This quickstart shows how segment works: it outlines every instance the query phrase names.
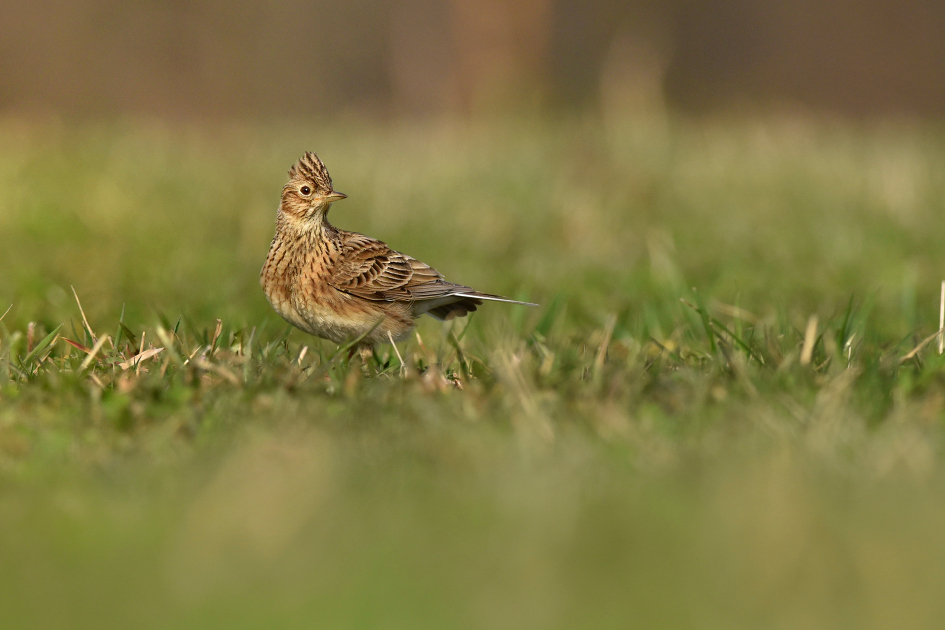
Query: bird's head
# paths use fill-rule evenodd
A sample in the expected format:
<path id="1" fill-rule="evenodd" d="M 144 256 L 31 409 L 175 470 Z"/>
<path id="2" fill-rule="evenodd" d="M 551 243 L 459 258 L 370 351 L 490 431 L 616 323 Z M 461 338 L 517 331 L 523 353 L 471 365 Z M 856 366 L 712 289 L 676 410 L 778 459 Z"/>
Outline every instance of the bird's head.
<path id="1" fill-rule="evenodd" d="M 289 180 L 283 189 L 280 210 L 285 213 L 295 218 L 302 219 L 312 218 L 318 214 L 324 215 L 332 202 L 346 198 L 346 195 L 333 190 L 331 178 L 323 162 L 312 152 L 306 152 L 291 168 L 288 173 Z"/>

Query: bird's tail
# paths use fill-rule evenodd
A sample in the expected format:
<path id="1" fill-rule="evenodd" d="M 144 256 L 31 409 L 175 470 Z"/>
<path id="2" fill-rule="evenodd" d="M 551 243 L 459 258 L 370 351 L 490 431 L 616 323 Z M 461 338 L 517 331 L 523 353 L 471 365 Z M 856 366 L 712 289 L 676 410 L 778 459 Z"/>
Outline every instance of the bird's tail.
<path id="1" fill-rule="evenodd" d="M 455 293 L 449 296 L 452 301 L 439 305 L 424 312 L 438 319 L 446 321 L 466 315 L 471 312 L 476 311 L 483 301 L 495 301 L 528 306 L 540 306 L 536 304 L 514 300 L 495 295 L 470 290 L 462 293 Z"/>
<path id="2" fill-rule="evenodd" d="M 442 321 L 448 321 L 458 317 L 464 317 L 469 313 L 477 310 L 478 306 L 482 304 L 482 300 L 473 298 L 464 297 L 456 301 L 438 306 L 427 311 L 426 313 Z"/>
<path id="3" fill-rule="evenodd" d="M 493 301 L 515 304 L 536 307 L 541 306 L 538 304 L 514 300 L 497 295 L 484 293 L 476 291 L 466 291 L 468 292 L 456 293 L 454 295 L 476 300 Z"/>

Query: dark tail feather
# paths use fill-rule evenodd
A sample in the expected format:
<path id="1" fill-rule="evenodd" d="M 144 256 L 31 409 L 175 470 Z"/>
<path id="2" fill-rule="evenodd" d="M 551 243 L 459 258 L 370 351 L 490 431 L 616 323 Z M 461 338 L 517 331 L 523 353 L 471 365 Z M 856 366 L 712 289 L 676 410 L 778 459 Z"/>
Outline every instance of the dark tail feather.
<path id="1" fill-rule="evenodd" d="M 482 300 L 468 297 L 460 300 L 431 309 L 426 313 L 440 320 L 446 321 L 465 316 L 469 313 L 477 310 L 477 307 L 482 304 Z"/>
<path id="2" fill-rule="evenodd" d="M 537 307 L 539 304 L 514 300 L 497 295 L 479 292 L 477 291 L 467 291 L 469 292 L 456 293 L 455 295 L 476 299 L 482 301 L 494 301 L 521 305 Z"/>

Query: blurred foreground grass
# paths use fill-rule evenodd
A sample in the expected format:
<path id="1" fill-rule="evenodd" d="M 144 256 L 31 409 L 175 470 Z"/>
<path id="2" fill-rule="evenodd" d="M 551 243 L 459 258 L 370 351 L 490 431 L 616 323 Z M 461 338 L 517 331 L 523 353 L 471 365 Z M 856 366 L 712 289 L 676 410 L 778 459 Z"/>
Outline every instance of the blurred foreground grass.
<path id="1" fill-rule="evenodd" d="M 789 117 L 739 121 L 627 120 L 504 121 L 484 124 L 278 126 L 183 129 L 143 123 L 81 126 L 0 121 L 0 313 L 12 304 L 0 328 L 0 627 L 301 627 L 570 628 L 574 627 L 833 628 L 940 627 L 945 621 L 945 468 L 943 458 L 945 362 L 932 343 L 908 355 L 938 327 L 938 284 L 945 275 L 945 132 L 935 127 L 895 123 L 854 126 Z M 332 359 L 335 347 L 290 330 L 267 306 L 257 284 L 285 171 L 303 150 L 319 152 L 348 200 L 332 208 L 333 223 L 380 238 L 479 289 L 540 301 L 541 310 L 492 305 L 449 327 L 428 320 L 401 350 L 406 366 L 386 347 L 369 366 Z"/>

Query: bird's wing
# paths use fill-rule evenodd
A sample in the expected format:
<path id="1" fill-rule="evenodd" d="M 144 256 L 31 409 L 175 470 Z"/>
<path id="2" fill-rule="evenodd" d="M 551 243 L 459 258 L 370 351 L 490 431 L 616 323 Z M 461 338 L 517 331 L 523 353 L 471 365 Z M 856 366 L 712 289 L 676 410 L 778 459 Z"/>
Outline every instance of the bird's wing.
<path id="1" fill-rule="evenodd" d="M 407 301 L 411 302 L 429 300 L 466 293 L 477 293 L 468 287 L 448 282 L 433 268 L 409 256 L 390 249 L 385 243 L 367 236 L 351 232 L 342 234 L 341 252 L 332 277 L 327 281 L 330 285 L 339 290 L 364 299 L 379 301 Z"/>

